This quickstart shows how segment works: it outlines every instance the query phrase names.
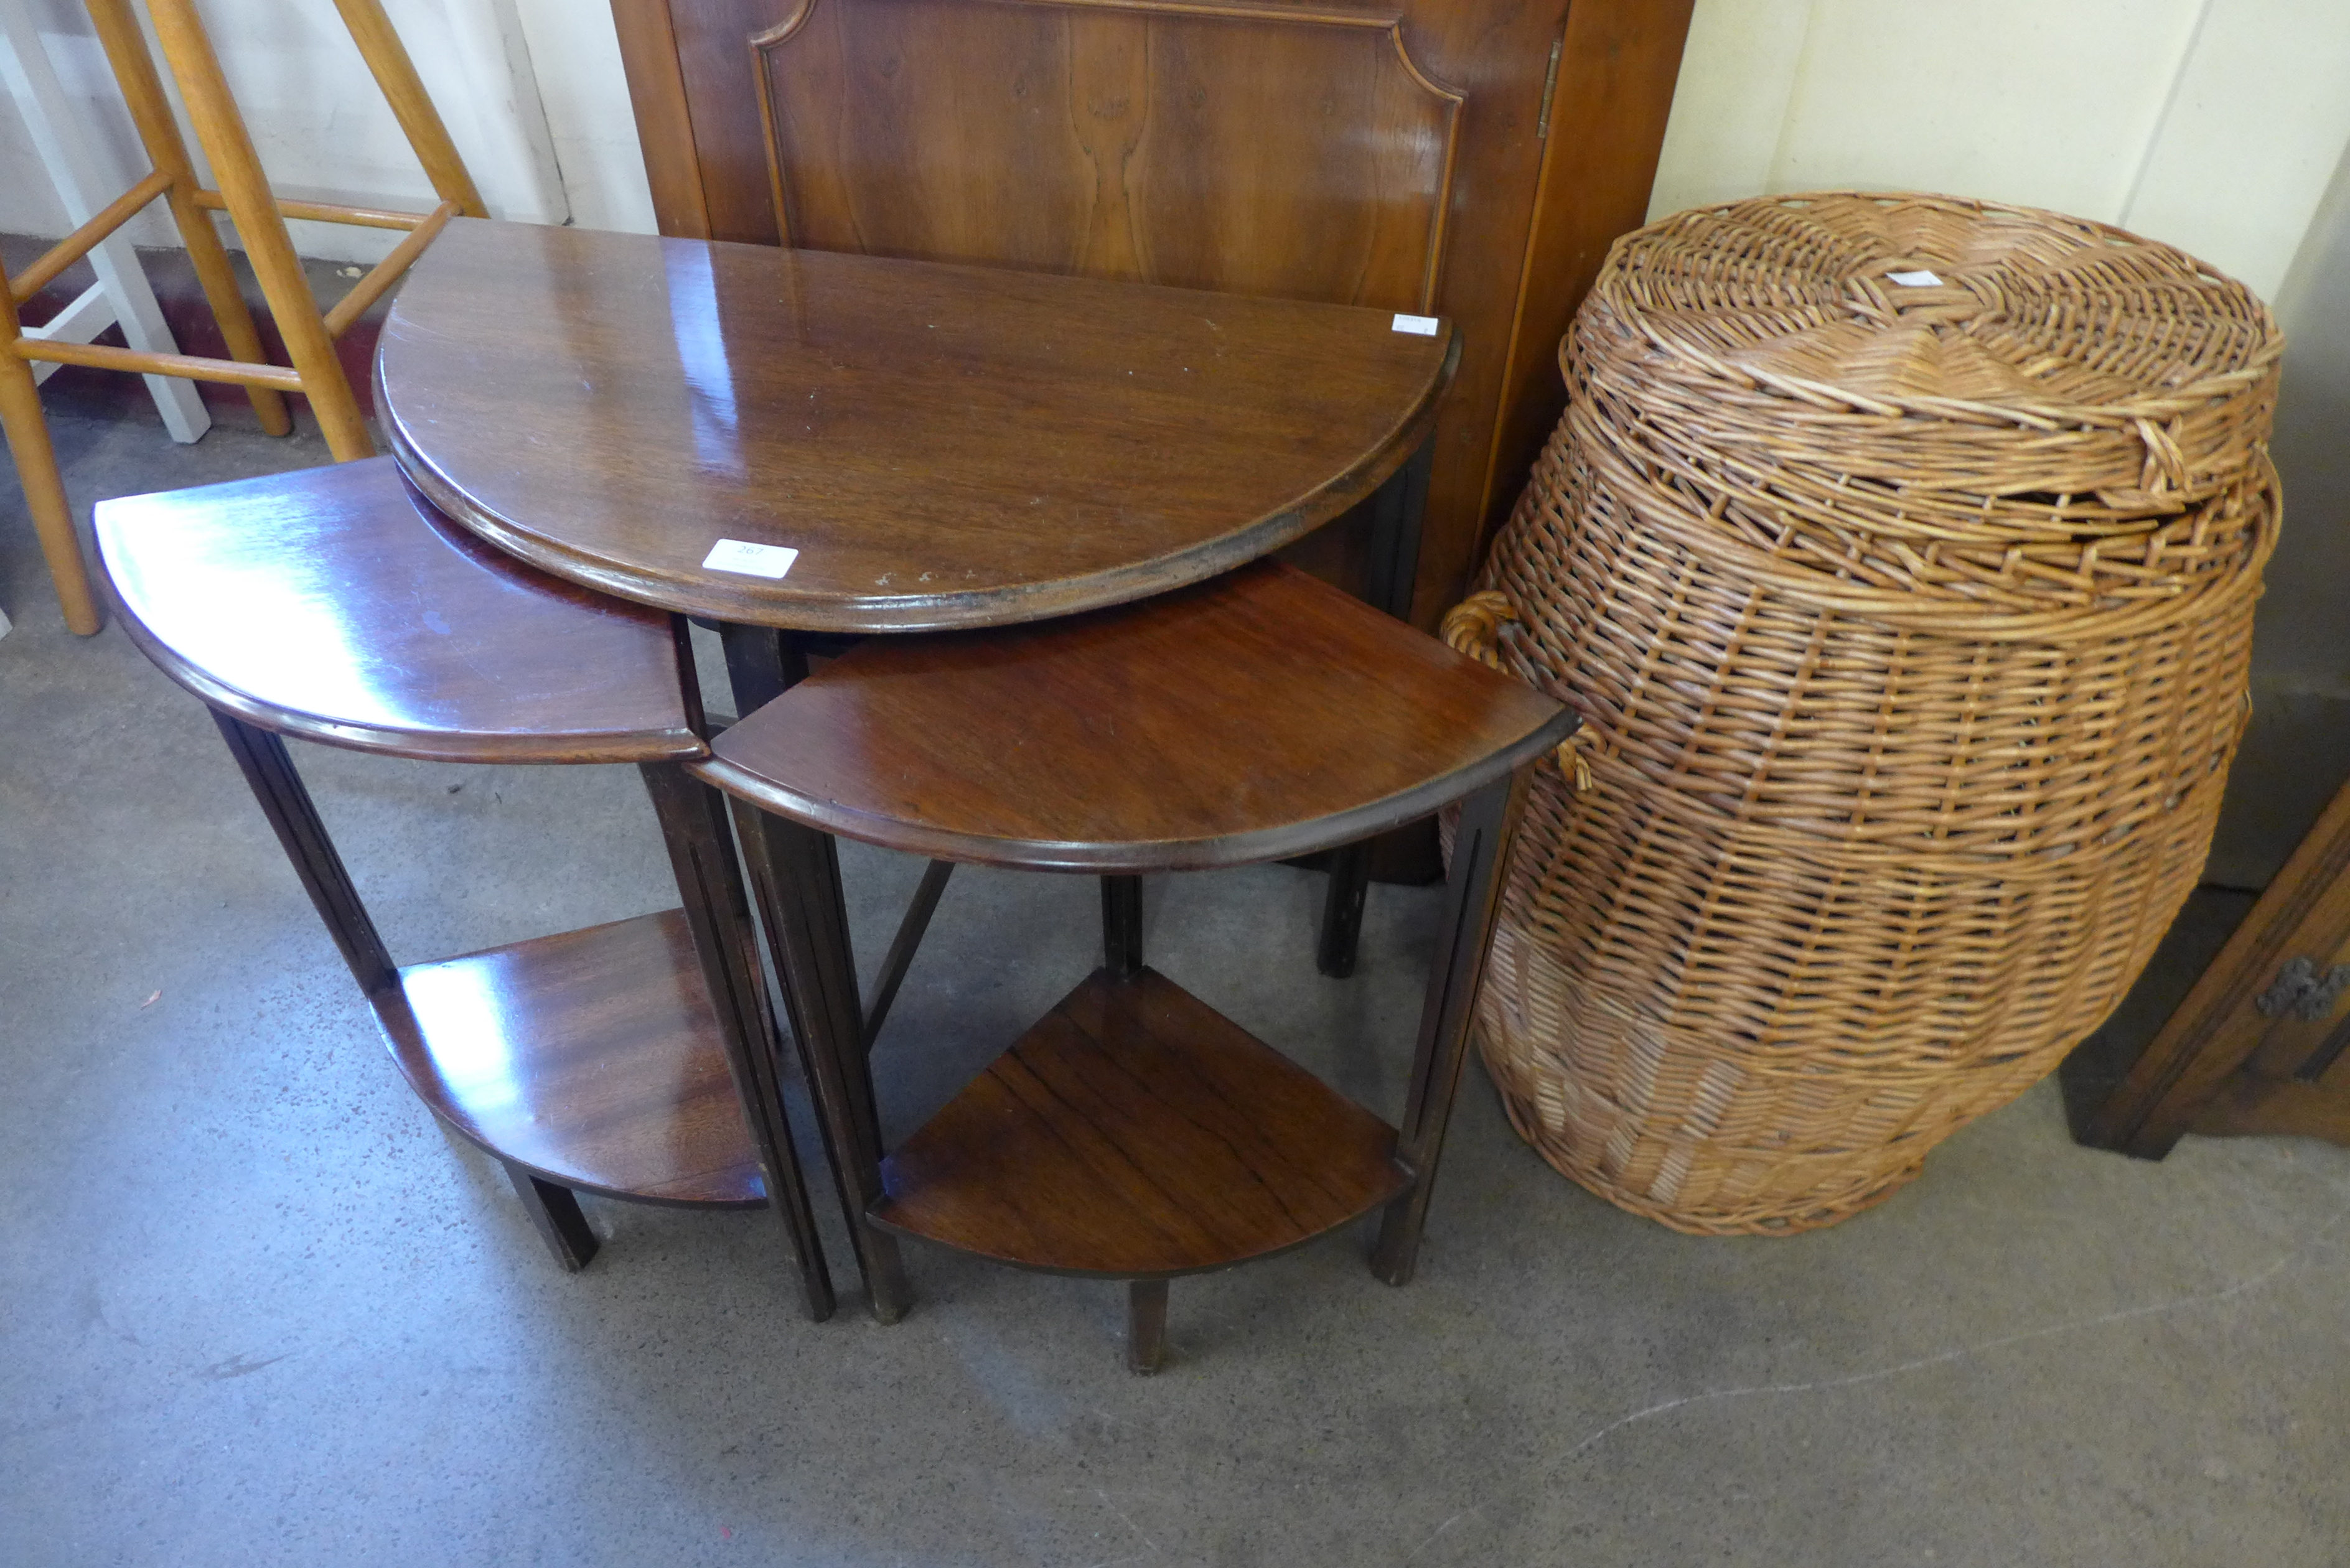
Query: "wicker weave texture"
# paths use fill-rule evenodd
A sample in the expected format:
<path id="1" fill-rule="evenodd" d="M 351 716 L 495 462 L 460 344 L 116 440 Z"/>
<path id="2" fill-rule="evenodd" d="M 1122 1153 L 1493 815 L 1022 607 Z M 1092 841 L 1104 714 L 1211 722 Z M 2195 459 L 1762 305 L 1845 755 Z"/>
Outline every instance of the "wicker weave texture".
<path id="1" fill-rule="evenodd" d="M 1478 1023 L 1485 1056 L 1521 1131 L 1563 1170 L 1624 1207 L 1693 1231 L 1788 1231 L 1835 1221 L 1892 1191 L 1941 1137 L 2028 1087 L 2120 1001 L 2198 875 L 2245 712 L 2252 608 L 2281 514 L 2266 449 L 2282 341 L 2258 299 L 2175 250 L 2069 217 L 1944 199 L 1827 193 L 1692 211 L 1620 240 L 1562 351 L 1571 405 L 1451 635 L 1577 708 L 1582 782 L 1545 768 L 1519 839 Z"/>

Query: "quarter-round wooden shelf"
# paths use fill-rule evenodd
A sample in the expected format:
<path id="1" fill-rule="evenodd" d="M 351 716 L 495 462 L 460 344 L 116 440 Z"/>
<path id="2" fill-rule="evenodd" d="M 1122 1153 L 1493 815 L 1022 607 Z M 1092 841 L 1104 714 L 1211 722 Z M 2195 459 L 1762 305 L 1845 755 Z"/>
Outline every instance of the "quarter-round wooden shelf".
<path id="1" fill-rule="evenodd" d="M 1554 701 L 1296 569 L 1262 561 L 1212 581 L 1116 610 L 988 631 L 866 639 L 717 738 L 712 760 L 688 766 L 728 793 L 824 831 L 934 857 L 1044 869 L 1134 873 L 1250 864 L 1345 845 L 1421 816 L 1501 777 L 1564 740 L 1575 718 Z"/>
<path id="2" fill-rule="evenodd" d="M 492 1154 L 569 1189 L 656 1203 L 757 1206 L 767 1201 L 756 1149 L 737 1096 L 685 917 L 672 910 L 400 969 L 398 987 L 370 998 L 401 1071 L 421 1100 L 457 1131 Z"/>
<path id="3" fill-rule="evenodd" d="M 423 760 L 494 763 L 646 762 L 696 757 L 705 751 L 686 713 L 677 639 L 667 615 L 591 593 L 514 562 L 452 524 L 406 484 L 390 458 L 103 502 L 94 511 L 98 552 L 131 638 L 165 673 L 214 708 L 274 731 L 340 746 Z"/>
<path id="4" fill-rule="evenodd" d="M 457 219 L 415 267 L 386 322 L 378 365 L 379 410 L 401 465 L 437 505 L 507 552 L 569 579 L 640 602 L 733 622 L 841 632 L 1004 625 L 1123 602 L 1209 577 L 1287 544 L 1361 500 L 1408 458 L 1430 431 L 1455 348 L 1450 327 L 1407 332 L 1388 311 L 994 269 Z M 702 564 L 721 539 L 798 551 L 780 579 L 729 572 Z"/>
<path id="5" fill-rule="evenodd" d="M 1395 1161 L 1396 1131 L 1155 971 L 1146 969 L 1128 980 L 1097 970 L 881 1164 L 886 1195 L 869 1212 L 887 1228 L 1030 1269 L 1141 1279 L 1221 1269 L 1305 1243 L 1397 1197 L 1411 1179 Z"/>

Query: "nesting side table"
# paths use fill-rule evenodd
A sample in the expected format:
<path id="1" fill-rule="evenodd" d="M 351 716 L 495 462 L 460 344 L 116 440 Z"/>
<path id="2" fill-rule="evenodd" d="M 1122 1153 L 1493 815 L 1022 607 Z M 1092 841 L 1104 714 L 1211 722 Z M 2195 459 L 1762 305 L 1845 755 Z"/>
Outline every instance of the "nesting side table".
<path id="1" fill-rule="evenodd" d="M 448 1126 L 502 1161 L 541 1235 L 566 1268 L 582 1267 L 597 1248 L 573 1192 L 672 1205 L 775 1208 L 796 1289 L 810 1316 L 828 1316 L 834 1301 L 778 1092 L 774 1029 L 759 975 L 745 897 L 718 795 L 681 770 L 707 752 L 681 676 L 680 632 L 671 617 L 583 591 L 512 561 L 451 524 L 406 484 L 389 458 L 101 504 L 95 515 L 99 558 L 132 639 L 172 679 L 204 701 L 367 1000 L 409 1085 Z M 386 755 L 452 762 L 639 764 L 661 821 L 683 907 L 434 962 L 396 965 L 378 934 L 284 743 L 285 735 Z"/>

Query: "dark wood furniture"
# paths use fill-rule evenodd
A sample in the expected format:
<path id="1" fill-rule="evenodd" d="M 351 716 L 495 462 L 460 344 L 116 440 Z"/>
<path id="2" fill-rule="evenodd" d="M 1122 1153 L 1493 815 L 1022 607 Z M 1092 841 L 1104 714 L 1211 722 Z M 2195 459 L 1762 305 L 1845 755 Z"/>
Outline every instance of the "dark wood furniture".
<path id="1" fill-rule="evenodd" d="M 444 512 L 508 552 L 557 575 L 639 601 L 731 622 L 838 632 L 923 629 L 1026 620 L 1120 602 L 1203 578 L 1300 537 L 1363 499 L 1400 471 L 1433 421 L 1453 345 L 1449 327 L 1399 332 L 1390 312 L 971 267 L 461 220 L 418 265 L 385 325 L 378 365 L 379 409 L 402 468 Z M 709 567 L 705 559 L 720 539 L 797 550 L 780 578 Z M 1400 510 L 1387 552 L 1409 548 Z"/>
<path id="2" fill-rule="evenodd" d="M 1130 1280 L 1128 1364 L 1146 1372 L 1159 1364 L 1169 1277 L 1229 1266 L 1302 1243 L 1379 1207 L 1386 1210 L 1373 1266 L 1390 1283 L 1409 1278 L 1458 1077 L 1497 896 L 1496 878 L 1532 762 L 1560 743 L 1574 720 L 1556 703 L 1292 567 L 1263 561 L 1134 606 L 996 630 L 864 639 L 725 732 L 691 772 L 736 797 L 735 825 L 811 1078 L 873 1310 L 886 1323 L 903 1314 L 908 1295 L 893 1237 L 913 1235 L 1022 1266 Z M 1466 798 L 1400 1130 L 1351 1104 L 1141 962 L 1140 875 L 1271 860 L 1344 844 Z M 831 835 L 953 861 L 1103 874 L 1106 961 L 921 1130 L 885 1152 L 875 1112 L 868 1054 L 876 1032 L 858 999 Z M 885 963 L 875 1014 L 903 975 L 903 941 Z"/>
<path id="3" fill-rule="evenodd" d="M 707 752 L 681 675 L 682 623 L 660 612 L 605 598 L 513 563 L 437 514 L 384 458 L 317 470 L 100 504 L 95 517 L 99 558 L 130 636 L 161 669 L 211 706 L 223 734 L 366 997 L 409 1084 L 448 1125 L 503 1162 L 535 1223 L 566 1268 L 582 1267 L 598 1246 L 572 1193 L 687 1205 L 774 1206 L 800 1294 L 813 1317 L 828 1316 L 833 1298 L 779 1096 L 775 1037 L 722 800 L 682 769 Z M 280 737 L 287 735 L 396 756 L 463 762 L 639 763 L 668 840 L 683 908 L 429 963 L 396 966 L 376 931 Z"/>
<path id="4" fill-rule="evenodd" d="M 1611 239 L 1643 221 L 1690 11 L 1690 0 L 1422 0 L 1373 9 L 1234 0 L 612 0 L 640 140 L 664 234 L 959 262 L 1443 315 L 1461 332 L 1461 366 L 1438 410 L 1427 483 L 1427 538 L 1401 609 L 1428 628 L 1455 601 L 1564 403 L 1554 350 Z M 1319 566 L 1378 603 L 1343 530 L 1325 536 Z"/>
<path id="5" fill-rule="evenodd" d="M 2182 1135 L 2301 1134 L 2350 1146 L 2350 784 L 2346 784 L 2124 1079 L 2085 1118 L 2081 1141 L 2150 1158 L 2164 1157 Z"/>

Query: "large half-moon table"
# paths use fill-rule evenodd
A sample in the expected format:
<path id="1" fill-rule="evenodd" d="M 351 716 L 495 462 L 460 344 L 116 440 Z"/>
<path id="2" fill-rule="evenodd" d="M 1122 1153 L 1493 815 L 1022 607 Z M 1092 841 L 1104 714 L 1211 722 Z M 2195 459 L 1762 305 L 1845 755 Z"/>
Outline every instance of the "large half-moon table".
<path id="1" fill-rule="evenodd" d="M 450 516 L 532 566 L 626 598 L 720 621 L 819 631 L 873 632 L 1004 625 L 1126 602 L 1208 577 L 1297 540 L 1402 474 L 1429 431 L 1457 348 L 1447 324 L 1365 308 L 853 255 L 458 219 L 414 269 L 386 321 L 378 364 L 379 410 L 401 468 Z M 1384 603 L 1416 533 L 1416 497 L 1404 494 L 1373 545 L 1371 599 Z M 705 565 L 723 540 L 797 553 L 778 578 Z"/>

